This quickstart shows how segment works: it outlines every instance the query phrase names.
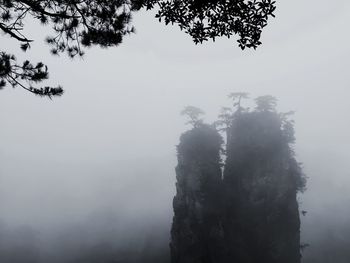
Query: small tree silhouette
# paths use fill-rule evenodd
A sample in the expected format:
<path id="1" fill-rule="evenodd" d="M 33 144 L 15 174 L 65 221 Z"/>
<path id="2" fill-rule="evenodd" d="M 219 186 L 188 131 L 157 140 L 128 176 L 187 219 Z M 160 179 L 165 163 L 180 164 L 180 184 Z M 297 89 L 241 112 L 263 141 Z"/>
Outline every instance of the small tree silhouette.
<path id="1" fill-rule="evenodd" d="M 222 127 L 224 127 L 218 130 L 225 130 L 231 126 L 233 116 L 233 112 L 231 108 L 227 107 L 223 107 L 221 110 L 220 114 L 218 115 L 218 119 L 215 123 L 216 126 Z"/>
<path id="2" fill-rule="evenodd" d="M 181 111 L 181 115 L 183 115 L 187 116 L 189 120 L 185 123 L 187 124 L 191 124 L 193 127 L 197 127 L 200 126 L 203 122 L 203 120 L 199 117 L 202 115 L 204 115 L 204 112 L 200 109 L 196 107 L 192 106 L 187 106 Z"/>
<path id="3" fill-rule="evenodd" d="M 249 93 L 241 92 L 233 92 L 228 95 L 228 99 L 229 98 L 233 100 L 233 106 L 236 107 L 237 107 L 237 111 L 241 111 L 242 109 L 241 104 L 241 100 L 244 99 L 248 99 L 249 97 Z"/>
<path id="4" fill-rule="evenodd" d="M 255 100 L 257 107 L 256 105 L 256 110 L 259 111 L 267 112 L 268 111 L 275 111 L 276 109 L 277 103 L 277 99 L 274 97 L 270 95 L 264 95 L 266 96 L 261 96 L 256 98 Z"/>

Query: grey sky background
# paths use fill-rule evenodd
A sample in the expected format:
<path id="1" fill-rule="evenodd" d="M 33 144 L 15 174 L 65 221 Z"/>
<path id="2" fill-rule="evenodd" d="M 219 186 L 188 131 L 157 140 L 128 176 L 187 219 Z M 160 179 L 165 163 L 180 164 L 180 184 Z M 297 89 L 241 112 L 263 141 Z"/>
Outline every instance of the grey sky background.
<path id="1" fill-rule="evenodd" d="M 222 106 L 230 105 L 226 94 L 235 91 L 249 92 L 252 97 L 269 94 L 279 98 L 279 111 L 295 110 L 297 159 L 304 163 L 304 170 L 308 177 L 308 190 L 300 198 L 302 207 L 310 212 L 303 220 L 303 238 L 307 241 L 333 224 L 346 224 L 350 212 L 342 207 L 350 201 L 349 147 L 350 143 L 349 96 L 350 70 L 350 36 L 348 32 L 350 5 L 348 0 L 298 0 L 290 1 L 282 0 L 277 2 L 276 18 L 271 20 L 262 35 L 263 45 L 256 50 L 241 51 L 234 40 L 222 39 L 196 46 L 189 37 L 175 26 L 165 26 L 156 20 L 152 12 L 139 12 L 133 19 L 138 33 L 125 38 L 119 47 L 107 49 L 90 48 L 83 59 L 70 60 L 63 55 L 53 58 L 43 40 L 50 32 L 49 28 L 31 24 L 27 29 L 36 41 L 28 53 L 23 54 L 17 43 L 6 36 L 1 36 L 1 49 L 15 53 L 19 59 L 28 57 L 32 60 L 47 63 L 51 72 L 49 83 L 53 85 L 62 84 L 66 90 L 64 97 L 52 100 L 33 96 L 19 88 L 6 88 L 0 92 L 0 217 L 5 224 L 20 225 L 27 224 L 39 227 L 43 230 L 84 221 L 89 217 L 96 221 L 96 215 L 111 214 L 120 221 L 126 222 L 135 218 L 162 219 L 170 225 L 172 213 L 172 199 L 175 189 L 176 145 L 180 134 L 186 130 L 185 120 L 178 114 L 185 105 L 198 106 L 206 112 L 206 121 L 214 121 Z M 312 227 L 317 222 L 319 227 Z"/>

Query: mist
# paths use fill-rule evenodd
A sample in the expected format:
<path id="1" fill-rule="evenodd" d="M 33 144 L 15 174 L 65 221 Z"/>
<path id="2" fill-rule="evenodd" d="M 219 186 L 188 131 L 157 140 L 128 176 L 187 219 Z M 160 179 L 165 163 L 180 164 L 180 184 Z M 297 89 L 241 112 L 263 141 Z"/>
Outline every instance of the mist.
<path id="1" fill-rule="evenodd" d="M 170 262 L 169 253 L 170 231 L 173 215 L 172 205 L 175 189 L 176 146 L 182 133 L 189 129 L 180 113 L 186 105 L 195 105 L 204 110 L 206 123 L 216 120 L 221 107 L 231 105 L 226 95 L 235 91 L 249 92 L 252 98 L 269 93 L 278 99 L 278 110 L 284 112 L 294 110 L 296 136 L 295 153 L 308 179 L 306 191 L 298 196 L 300 209 L 308 212 L 302 217 L 301 230 L 302 243 L 310 245 L 303 251 L 303 263 L 349 262 L 350 256 L 350 211 L 347 207 L 350 201 L 350 173 L 348 147 L 350 143 L 349 98 L 350 38 L 347 27 L 350 5 L 346 0 L 328 1 L 297 1 L 279 1 L 275 18 L 270 21 L 262 36 L 262 45 L 256 50 L 241 51 L 232 40 L 223 39 L 195 46 L 191 39 L 176 27 L 159 24 L 151 12 L 139 12 L 133 19 L 138 33 L 128 36 L 119 47 L 106 49 L 90 48 L 84 58 L 72 60 L 62 56 L 53 58 L 44 42 L 47 28 L 33 23 L 28 30 L 37 40 L 26 56 L 35 61 L 45 58 L 51 73 L 49 81 L 52 85 L 62 84 L 66 91 L 63 97 L 52 100 L 33 96 L 18 89 L 6 88 L 0 92 L 0 262 L 4 263 L 149 262 Z M 1 36 L 2 49 L 23 55 L 9 37 Z"/>

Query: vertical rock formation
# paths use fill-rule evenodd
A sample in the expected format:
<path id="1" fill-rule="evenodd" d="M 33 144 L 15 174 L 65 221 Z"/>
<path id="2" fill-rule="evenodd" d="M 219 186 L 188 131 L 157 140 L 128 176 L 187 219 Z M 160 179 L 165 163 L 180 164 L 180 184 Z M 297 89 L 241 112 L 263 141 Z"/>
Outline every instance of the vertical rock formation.
<path id="1" fill-rule="evenodd" d="M 171 232 L 171 263 L 208 263 L 219 262 L 222 260 L 223 248 L 223 236 L 222 227 L 220 222 L 221 212 L 221 188 L 222 178 L 220 153 L 223 141 L 216 129 L 208 125 L 200 124 L 183 134 L 180 139 L 180 143 L 177 148 L 178 154 L 178 164 L 176 168 L 176 195 L 173 200 L 174 214 L 173 222 Z"/>
<path id="2" fill-rule="evenodd" d="M 247 263 L 300 263 L 300 223 L 298 205 L 296 197 L 298 190 L 302 189 L 304 184 L 302 172 L 294 157 L 293 151 L 290 146 L 293 141 L 293 126 L 273 110 L 267 108 L 249 112 L 240 112 L 234 116 L 232 124 L 228 129 L 227 156 L 224 174 L 225 202 L 226 206 L 223 221 L 227 247 L 230 262 Z"/>
<path id="3" fill-rule="evenodd" d="M 300 263 L 300 223 L 297 193 L 304 188 L 305 180 L 300 167 L 294 157 L 294 153 L 291 145 L 294 141 L 294 132 L 293 123 L 283 114 L 276 113 L 276 99 L 270 96 L 256 98 L 257 106 L 253 112 L 243 108 L 240 104 L 241 99 L 248 96 L 244 93 L 233 93 L 231 97 L 235 100 L 236 111 L 226 110 L 220 116 L 227 132 L 226 161 L 223 179 L 220 167 L 220 152 L 223 139 L 212 126 L 202 124 L 198 118 L 199 109 L 187 107 L 185 113 L 190 116 L 190 123 L 195 127 L 181 136 L 178 148 L 178 166 L 176 167 L 177 181 L 176 187 L 177 191 L 173 204 L 174 208 L 174 216 L 171 234 L 171 263 Z"/>

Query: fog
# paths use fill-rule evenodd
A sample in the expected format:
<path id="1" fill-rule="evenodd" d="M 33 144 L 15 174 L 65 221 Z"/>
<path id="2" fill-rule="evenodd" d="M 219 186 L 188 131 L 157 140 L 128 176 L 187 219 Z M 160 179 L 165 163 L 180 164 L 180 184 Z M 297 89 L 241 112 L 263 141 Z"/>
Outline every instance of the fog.
<path id="1" fill-rule="evenodd" d="M 119 47 L 107 49 L 90 48 L 83 59 L 70 60 L 64 56 L 52 57 L 44 41 L 49 28 L 33 24 L 27 29 L 36 41 L 28 53 L 23 54 L 16 42 L 5 36 L 1 36 L 1 47 L 6 51 L 15 53 L 19 59 L 27 56 L 34 61 L 43 60 L 50 68 L 50 84 L 61 84 L 66 89 L 63 97 L 51 100 L 34 96 L 19 89 L 5 88 L 0 95 L 0 262 L 167 262 L 172 213 L 172 199 L 175 193 L 176 147 L 180 134 L 188 128 L 179 113 L 185 105 L 194 105 L 206 111 L 205 121 L 214 121 L 221 107 L 229 105 L 227 94 L 234 91 L 250 92 L 252 98 L 269 93 L 279 99 L 278 111 L 294 110 L 296 137 L 295 152 L 308 178 L 307 191 L 299 196 L 301 209 L 308 212 L 302 219 L 302 241 L 311 245 L 303 252 L 304 262 L 348 262 L 350 239 L 349 211 L 350 191 L 349 147 L 350 143 L 349 99 L 350 37 L 347 26 L 350 12 L 350 3 L 345 0 L 296 1 L 279 1 L 276 16 L 265 29 L 262 40 L 263 44 L 256 50 L 241 51 L 233 40 L 222 39 L 196 46 L 189 37 L 174 26 L 165 26 L 154 19 L 152 12 L 140 12 L 133 18 L 137 33 L 126 38 Z"/>

